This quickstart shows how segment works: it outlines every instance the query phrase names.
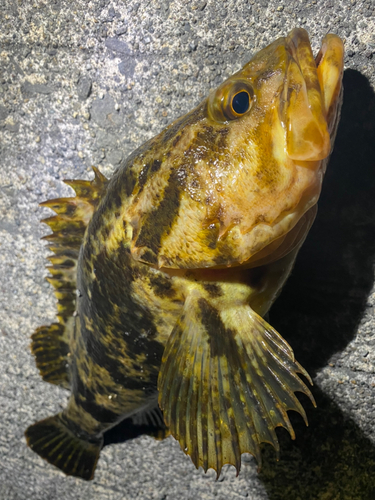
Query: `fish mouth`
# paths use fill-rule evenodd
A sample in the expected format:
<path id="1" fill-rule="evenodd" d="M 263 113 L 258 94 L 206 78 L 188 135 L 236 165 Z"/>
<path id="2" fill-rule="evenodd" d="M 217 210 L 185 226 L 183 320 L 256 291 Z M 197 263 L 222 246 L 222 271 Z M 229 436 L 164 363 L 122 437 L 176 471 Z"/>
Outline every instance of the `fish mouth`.
<path id="1" fill-rule="evenodd" d="M 315 59 L 320 87 L 323 97 L 324 108 L 329 131 L 331 135 L 331 140 L 336 131 L 338 122 L 340 108 L 342 103 L 343 91 L 342 80 L 344 68 L 344 46 L 342 41 L 337 35 L 327 34 L 323 39 L 321 47 Z"/>
<path id="2" fill-rule="evenodd" d="M 330 136 L 333 130 L 339 105 L 343 67 L 343 43 L 338 36 L 329 34 L 324 37 L 319 54 L 314 58 L 309 38 L 306 30 L 299 28 L 294 28 L 285 39 L 285 48 L 289 57 L 285 76 L 283 120 L 286 126 L 287 142 L 286 148 L 289 157 L 294 160 L 307 161 L 318 161 L 327 157 L 331 150 L 331 140 Z"/>

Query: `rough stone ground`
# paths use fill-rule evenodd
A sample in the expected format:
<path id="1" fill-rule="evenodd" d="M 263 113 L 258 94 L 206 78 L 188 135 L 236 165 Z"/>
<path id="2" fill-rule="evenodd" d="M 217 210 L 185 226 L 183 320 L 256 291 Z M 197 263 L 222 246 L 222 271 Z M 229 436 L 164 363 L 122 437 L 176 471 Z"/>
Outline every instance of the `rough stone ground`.
<path id="1" fill-rule="evenodd" d="M 0 362 L 0 500 L 168 499 L 337 500 L 369 500 L 375 498 L 375 335 L 373 271 L 375 244 L 375 98 L 374 94 L 375 16 L 373 0 L 280 0 L 210 0 L 76 1 L 54 0 L 44 1 L 0 0 Z M 197 471 L 172 438 L 159 443 L 145 436 L 123 442 L 121 435 L 103 449 L 94 481 L 88 483 L 65 476 L 26 448 L 23 432 L 30 423 L 60 411 L 66 401 L 67 393 L 41 381 L 28 347 L 30 334 L 38 326 L 54 320 L 55 302 L 50 286 L 44 279 L 47 253 L 40 239 L 48 230 L 38 221 L 49 212 L 38 207 L 38 202 L 70 193 L 61 180 L 65 178 L 89 178 L 92 163 L 109 175 L 131 151 L 179 115 L 189 111 L 202 97 L 250 58 L 251 54 L 297 25 L 308 29 L 316 50 L 326 31 L 339 34 L 346 42 L 345 100 L 342 120 L 333 157 L 327 173 L 318 216 L 292 276 L 272 312 L 272 322 L 293 346 L 297 358 L 314 377 L 314 393 L 319 407 L 315 410 L 305 400 L 310 425 L 307 429 L 297 415 L 294 421 L 298 439 L 293 442 L 280 430 L 281 460 L 277 464 L 271 446 L 264 446 L 262 473 L 258 474 L 254 459 L 244 456 L 240 477 L 227 465 L 219 481 L 215 481 L 213 472 Z"/>

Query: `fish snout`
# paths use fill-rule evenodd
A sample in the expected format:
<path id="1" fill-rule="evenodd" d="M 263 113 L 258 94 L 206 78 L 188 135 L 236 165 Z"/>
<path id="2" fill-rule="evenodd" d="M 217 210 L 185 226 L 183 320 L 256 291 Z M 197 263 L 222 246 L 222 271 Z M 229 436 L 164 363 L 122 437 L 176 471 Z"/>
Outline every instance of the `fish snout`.
<path id="1" fill-rule="evenodd" d="M 289 58 L 286 70 L 283 102 L 282 119 L 286 129 L 286 150 L 289 157 L 294 160 L 301 161 L 319 161 L 324 159 L 330 154 L 332 125 L 337 112 L 341 83 L 343 63 L 343 44 L 339 37 L 332 35 L 328 35 L 324 38 L 322 47 L 316 59 L 314 58 L 307 32 L 301 28 L 296 28 L 291 31 L 284 41 Z"/>

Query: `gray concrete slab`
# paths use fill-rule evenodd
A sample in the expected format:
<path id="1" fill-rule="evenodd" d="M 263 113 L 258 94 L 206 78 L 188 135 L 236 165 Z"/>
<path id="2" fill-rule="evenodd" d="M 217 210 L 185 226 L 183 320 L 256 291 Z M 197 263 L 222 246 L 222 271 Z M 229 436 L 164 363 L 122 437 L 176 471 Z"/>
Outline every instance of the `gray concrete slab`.
<path id="1" fill-rule="evenodd" d="M 374 94 L 375 14 L 372 0 L 310 1 L 199 0 L 105 1 L 2 1 L 0 21 L 0 457 L 0 500 L 137 499 L 254 499 L 369 500 L 375 497 L 375 373 L 375 334 L 373 272 L 375 242 L 375 99 Z M 249 59 L 251 54 L 297 25 L 307 28 L 316 50 L 325 32 L 337 33 L 346 41 L 345 97 L 342 120 L 332 161 L 328 170 L 317 219 L 286 288 L 271 313 L 272 323 L 294 347 L 297 359 L 313 374 L 318 407 L 315 411 L 305 400 L 310 425 L 307 429 L 298 417 L 294 418 L 297 436 L 295 443 L 280 430 L 281 460 L 276 464 L 272 448 L 264 445 L 262 473 L 258 474 L 254 459 L 245 457 L 239 478 L 228 465 L 217 483 L 212 472 L 197 471 L 172 438 L 159 442 L 145 436 L 104 447 L 93 482 L 66 477 L 27 448 L 22 434 L 29 424 L 62 409 L 68 393 L 41 381 L 29 349 L 29 337 L 36 327 L 54 320 L 55 300 L 50 285 L 44 280 L 47 251 L 39 238 L 49 231 L 38 221 L 49 212 L 38 207 L 40 201 L 71 193 L 61 180 L 65 178 L 89 178 L 92 163 L 109 175 L 134 148 L 161 130 L 165 125 L 197 104 L 209 91 Z"/>

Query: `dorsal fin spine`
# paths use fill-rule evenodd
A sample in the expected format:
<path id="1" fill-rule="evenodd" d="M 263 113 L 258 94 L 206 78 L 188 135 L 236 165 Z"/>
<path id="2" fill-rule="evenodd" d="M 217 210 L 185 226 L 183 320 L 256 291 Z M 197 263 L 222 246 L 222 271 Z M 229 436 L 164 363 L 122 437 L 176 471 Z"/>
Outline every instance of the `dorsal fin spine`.
<path id="1" fill-rule="evenodd" d="M 79 180 L 66 180 L 65 183 L 74 189 L 76 196 L 49 200 L 40 204 L 40 206 L 52 209 L 57 215 L 45 218 L 41 221 L 48 225 L 53 233 L 41 238 L 49 242 L 48 247 L 54 254 L 48 257 L 50 265 L 46 266 L 50 274 L 46 279 L 54 288 L 55 295 L 57 299 L 57 323 L 38 328 L 32 336 L 31 350 L 36 359 L 36 364 L 44 380 L 67 387 L 69 386 L 68 374 L 69 340 L 74 324 L 73 318 L 76 304 L 76 281 L 78 256 L 85 232 L 91 218 L 106 190 L 108 180 L 99 171 L 96 167 L 92 167 L 95 175 L 93 181 Z"/>

